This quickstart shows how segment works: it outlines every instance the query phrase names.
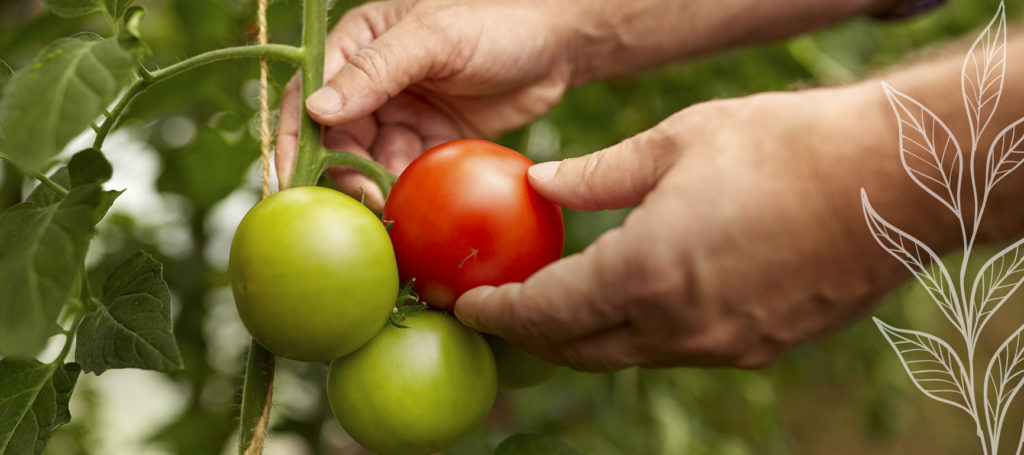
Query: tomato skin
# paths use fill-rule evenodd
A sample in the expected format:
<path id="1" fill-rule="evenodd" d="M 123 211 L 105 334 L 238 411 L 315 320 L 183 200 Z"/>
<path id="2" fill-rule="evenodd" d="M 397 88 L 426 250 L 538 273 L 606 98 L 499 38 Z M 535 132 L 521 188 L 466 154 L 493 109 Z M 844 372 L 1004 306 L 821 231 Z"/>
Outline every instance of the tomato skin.
<path id="1" fill-rule="evenodd" d="M 372 340 L 359 350 L 330 364 L 327 382 L 327 394 L 331 408 L 342 427 L 361 445 L 381 455 L 427 455 L 452 446 L 484 420 L 493 405 L 498 390 L 494 358 L 483 336 L 461 324 L 452 316 L 437 311 L 424 311 L 408 316 L 402 323 L 407 329 L 388 324 Z"/>
<path id="2" fill-rule="evenodd" d="M 388 320 L 398 292 L 397 268 L 391 244 L 382 223 L 371 211 L 347 195 L 323 187 L 299 187 L 278 192 L 255 205 L 239 224 L 231 245 L 229 271 L 233 292 L 240 317 L 254 339 L 276 355 L 296 360 L 328 362 L 352 352 L 370 340 Z"/>
<path id="3" fill-rule="evenodd" d="M 500 389 L 519 389 L 532 387 L 548 381 L 560 371 L 560 367 L 546 362 L 524 351 L 495 335 L 487 334 L 485 337 L 494 354 L 498 375 Z"/>
<path id="4" fill-rule="evenodd" d="M 396 253 L 400 276 L 403 282 L 416 278 L 414 288 L 425 302 L 437 308 L 450 310 L 459 296 L 473 287 L 523 281 L 537 270 L 561 257 L 564 241 L 564 229 L 561 208 L 542 198 L 528 183 L 527 170 L 533 163 L 523 155 L 502 146 L 484 140 L 457 140 L 432 148 L 413 161 L 401 174 L 385 203 L 382 219 L 393 222 L 390 234 Z"/>

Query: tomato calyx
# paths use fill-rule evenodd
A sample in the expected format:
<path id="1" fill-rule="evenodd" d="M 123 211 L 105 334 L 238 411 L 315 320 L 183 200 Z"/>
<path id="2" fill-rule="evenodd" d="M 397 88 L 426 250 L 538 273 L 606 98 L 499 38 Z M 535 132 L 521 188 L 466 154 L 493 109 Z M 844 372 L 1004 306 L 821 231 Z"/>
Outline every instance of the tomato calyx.
<path id="1" fill-rule="evenodd" d="M 418 295 L 413 289 L 415 277 L 403 285 L 399 292 L 396 302 L 388 321 L 393 325 L 399 328 L 409 328 L 403 324 L 407 316 L 426 310 L 427 306 L 424 302 L 420 300 Z"/>

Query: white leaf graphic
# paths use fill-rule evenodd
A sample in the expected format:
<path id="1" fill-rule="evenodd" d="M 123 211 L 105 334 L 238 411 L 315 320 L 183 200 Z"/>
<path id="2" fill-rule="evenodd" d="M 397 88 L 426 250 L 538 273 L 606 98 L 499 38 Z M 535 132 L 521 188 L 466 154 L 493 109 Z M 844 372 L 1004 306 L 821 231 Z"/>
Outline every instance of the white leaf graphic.
<path id="1" fill-rule="evenodd" d="M 1006 53 L 1006 26 L 1004 5 L 1001 3 L 994 17 L 972 45 L 964 61 L 961 76 L 962 92 L 973 141 L 975 145 L 990 121 L 1000 99 L 1004 82 Z"/>
<path id="2" fill-rule="evenodd" d="M 897 116 L 899 123 L 900 145 L 900 155 L 904 168 L 912 179 L 923 189 L 942 203 L 961 219 L 960 204 L 960 194 L 963 170 L 963 160 L 960 147 L 952 133 L 948 128 L 935 114 L 912 98 L 900 92 L 884 82 L 882 84 L 890 104 Z"/>
<path id="3" fill-rule="evenodd" d="M 953 281 L 945 267 L 936 254 L 925 244 L 884 220 L 872 207 L 863 188 L 861 192 L 864 215 L 872 235 L 881 247 L 901 262 L 910 270 L 940 308 L 943 313 L 959 331 L 964 332 L 965 325 Z"/>
<path id="4" fill-rule="evenodd" d="M 966 393 L 963 364 L 957 355 L 946 342 L 932 335 L 918 331 L 898 329 L 886 324 L 877 318 L 872 318 L 900 358 L 902 363 L 915 385 L 926 395 L 938 401 L 958 407 L 971 414 Z"/>
<path id="5" fill-rule="evenodd" d="M 991 190 L 995 184 L 1019 167 L 1024 159 L 1024 119 L 1023 117 L 1001 131 L 993 141 L 986 160 L 985 177 L 986 192 Z"/>
<path id="6" fill-rule="evenodd" d="M 1000 434 L 1010 405 L 1018 393 L 1024 386 L 1024 326 L 1020 326 L 1015 333 L 1008 338 L 998 350 L 986 369 L 984 390 L 985 408 L 990 435 L 994 444 L 998 443 Z"/>
<path id="7" fill-rule="evenodd" d="M 972 341 L 976 341 L 981 331 L 993 315 L 1024 282 L 1024 239 L 1021 239 L 1001 251 L 988 260 L 981 268 L 971 291 L 971 299 L 972 305 L 971 314 L 967 319 L 974 322 Z"/>

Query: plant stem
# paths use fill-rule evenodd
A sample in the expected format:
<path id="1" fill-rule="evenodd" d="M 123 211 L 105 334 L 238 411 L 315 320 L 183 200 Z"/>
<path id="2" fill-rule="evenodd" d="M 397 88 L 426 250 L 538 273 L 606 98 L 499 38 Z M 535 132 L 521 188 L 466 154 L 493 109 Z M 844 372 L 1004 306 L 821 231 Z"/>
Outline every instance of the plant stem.
<path id="1" fill-rule="evenodd" d="M 386 198 L 398 177 L 376 162 L 350 152 L 344 151 L 327 151 L 324 161 L 324 166 L 332 166 L 337 165 L 349 167 L 357 170 L 369 177 L 379 186 L 384 197 Z"/>
<path id="2" fill-rule="evenodd" d="M 252 339 L 250 346 L 242 394 L 239 448 L 238 453 L 244 455 L 261 453 L 264 442 L 269 418 L 275 362 L 274 356 Z"/>
<path id="3" fill-rule="evenodd" d="M 256 455 L 261 452 L 269 418 L 274 366 L 274 356 L 253 340 L 251 344 L 246 369 L 241 416 L 241 428 L 239 454 Z M 293 55 L 301 67 L 303 100 L 322 85 L 324 63 L 327 15 L 326 0 L 303 0 L 303 22 L 302 47 Z M 292 180 L 293 186 L 304 186 L 315 185 L 321 171 L 324 155 L 321 145 L 320 127 L 305 113 L 301 120 L 299 135 L 300 142 L 295 171 Z M 160 72 L 153 72 L 153 78 L 161 77 Z"/>
<path id="4" fill-rule="evenodd" d="M 295 63 L 302 63 L 304 54 L 302 49 L 294 46 L 278 44 L 267 44 L 265 45 L 250 45 L 218 49 L 200 54 L 158 70 L 150 72 L 144 69 L 139 69 L 140 77 L 133 82 L 115 105 L 97 130 L 97 134 L 93 147 L 98 149 L 102 147 L 103 142 L 123 112 L 138 94 L 150 86 L 183 73 L 187 71 L 207 64 L 225 60 L 245 58 L 256 58 L 265 56 Z"/>
<path id="5" fill-rule="evenodd" d="M 303 19 L 302 48 L 305 54 L 301 67 L 301 83 L 304 100 L 323 85 L 323 79 L 327 17 L 326 4 L 325 0 L 304 0 L 303 5 Z M 325 156 L 321 141 L 321 129 L 303 109 L 299 133 L 299 150 L 290 186 L 304 186 L 315 185 L 322 171 Z"/>
<path id="6" fill-rule="evenodd" d="M 34 178 L 51 189 L 62 197 L 68 196 L 69 190 L 65 188 L 42 173 L 41 172 L 31 171 L 25 168 L 19 166 L 7 155 L 0 151 L 0 159 L 3 159 L 16 168 L 21 172 Z"/>

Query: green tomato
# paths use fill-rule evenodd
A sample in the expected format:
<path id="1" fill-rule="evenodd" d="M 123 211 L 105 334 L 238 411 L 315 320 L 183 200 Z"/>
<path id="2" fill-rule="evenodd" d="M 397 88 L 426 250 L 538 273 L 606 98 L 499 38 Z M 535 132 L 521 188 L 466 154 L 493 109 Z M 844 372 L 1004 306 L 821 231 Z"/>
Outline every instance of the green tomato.
<path id="1" fill-rule="evenodd" d="M 453 445 L 484 420 L 493 405 L 497 391 L 497 377 L 493 355 L 482 335 L 460 324 L 453 316 L 433 311 L 425 311 L 410 315 L 401 323 L 406 328 L 386 325 L 375 338 L 357 352 L 331 362 L 327 382 L 327 392 L 330 405 L 339 422 L 356 441 L 374 452 L 385 455 L 425 455 L 442 450 Z"/>
<path id="2" fill-rule="evenodd" d="M 498 374 L 499 386 L 504 389 L 518 389 L 532 387 L 551 379 L 560 370 L 558 366 L 545 362 L 498 337 L 493 335 L 485 335 L 495 358 Z"/>
<path id="3" fill-rule="evenodd" d="M 232 288 L 240 317 L 255 340 L 276 355 L 296 360 L 327 362 L 353 352 L 372 338 L 388 320 L 398 292 L 398 275 L 393 249 L 384 225 L 371 211 L 347 195 L 323 187 L 300 187 L 279 192 L 256 204 L 242 220 L 232 241 L 229 270 Z"/>

